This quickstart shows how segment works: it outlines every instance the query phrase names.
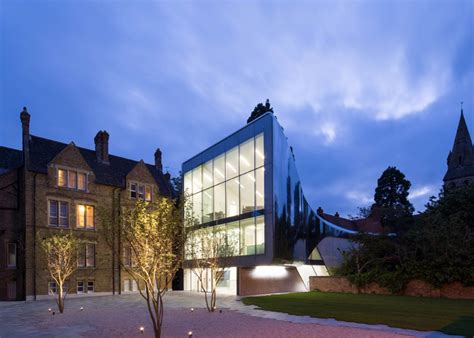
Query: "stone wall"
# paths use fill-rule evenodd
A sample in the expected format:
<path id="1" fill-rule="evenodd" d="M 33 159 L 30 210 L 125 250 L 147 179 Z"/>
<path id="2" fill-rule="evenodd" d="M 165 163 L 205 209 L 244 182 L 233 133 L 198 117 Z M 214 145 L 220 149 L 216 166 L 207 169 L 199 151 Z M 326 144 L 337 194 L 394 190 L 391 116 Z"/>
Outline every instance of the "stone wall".
<path id="1" fill-rule="evenodd" d="M 401 295 L 410 296 L 416 296 L 438 298 L 465 299 L 474 299 L 474 287 L 465 287 L 459 282 L 448 284 L 440 288 L 436 288 L 425 282 L 420 280 L 411 280 Z M 314 290 L 326 292 L 358 293 L 357 287 L 349 282 L 345 277 L 310 277 L 310 290 L 314 291 Z M 372 283 L 360 288 L 359 292 L 366 294 L 380 294 L 387 295 L 391 294 L 389 290 L 380 286 L 376 283 Z"/>

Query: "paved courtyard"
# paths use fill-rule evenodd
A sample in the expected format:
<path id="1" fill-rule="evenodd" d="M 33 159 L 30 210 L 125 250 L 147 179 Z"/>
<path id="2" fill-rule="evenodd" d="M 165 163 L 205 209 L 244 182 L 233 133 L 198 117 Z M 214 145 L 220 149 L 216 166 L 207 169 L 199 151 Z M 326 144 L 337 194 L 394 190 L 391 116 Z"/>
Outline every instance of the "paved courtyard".
<path id="1" fill-rule="evenodd" d="M 391 328 L 381 325 L 370 325 L 340 322 L 333 320 L 293 316 L 259 310 L 242 304 L 236 296 L 221 296 L 218 300 L 218 305 L 222 312 L 209 313 L 205 310 L 202 295 L 188 292 L 169 292 L 165 297 L 165 309 L 163 331 L 163 337 L 188 337 L 188 332 L 192 330 L 194 338 L 201 337 L 403 337 L 411 336 L 431 337 L 444 335 Z M 0 303 L 0 337 L 152 337 L 152 325 L 148 318 L 145 303 L 139 295 L 134 294 L 115 296 L 103 296 L 66 299 L 65 313 L 52 315 L 47 308 L 57 309 L 54 301 L 47 300 L 31 302 Z M 140 325 L 146 329 L 142 335 L 139 331 Z M 189 311 L 192 306 L 194 311 Z"/>

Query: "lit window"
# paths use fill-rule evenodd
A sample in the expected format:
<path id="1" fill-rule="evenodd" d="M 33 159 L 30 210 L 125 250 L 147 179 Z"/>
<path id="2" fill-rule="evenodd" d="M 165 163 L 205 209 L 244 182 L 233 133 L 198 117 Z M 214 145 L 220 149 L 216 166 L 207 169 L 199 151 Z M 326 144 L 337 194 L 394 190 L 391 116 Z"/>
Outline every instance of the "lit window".
<path id="1" fill-rule="evenodd" d="M 241 251 L 241 255 L 251 255 L 255 254 L 255 223 L 254 225 L 255 219 L 250 217 L 249 219 L 245 219 L 240 221 L 240 237 Z"/>
<path id="2" fill-rule="evenodd" d="M 87 284 L 87 292 L 89 293 L 93 293 L 95 290 L 95 285 L 94 281 L 88 281 Z"/>
<path id="3" fill-rule="evenodd" d="M 234 216 L 239 215 L 239 188 L 240 184 L 238 178 L 236 178 L 226 182 L 226 204 L 227 202 L 226 211 L 226 217 L 230 217 Z"/>
<path id="4" fill-rule="evenodd" d="M 79 228 L 95 229 L 94 214 L 94 206 L 78 204 L 76 210 L 76 227 Z"/>
<path id="5" fill-rule="evenodd" d="M 82 190 L 84 191 L 86 190 L 86 186 L 87 178 L 86 174 L 82 173 L 78 173 L 77 178 L 78 178 L 78 182 L 77 186 L 78 190 Z"/>
<path id="6" fill-rule="evenodd" d="M 225 155 L 223 154 L 214 159 L 214 166 L 213 170 L 214 174 L 213 176 L 214 180 L 214 184 L 218 184 L 225 181 Z"/>
<path id="7" fill-rule="evenodd" d="M 202 193 L 197 193 L 193 195 L 193 217 L 195 221 L 195 224 L 199 224 L 202 223 Z"/>
<path id="8" fill-rule="evenodd" d="M 147 201 L 151 201 L 152 199 L 152 187 L 150 185 L 146 185 L 145 188 L 145 200 Z"/>
<path id="9" fill-rule="evenodd" d="M 262 167 L 254 171 L 256 172 L 255 173 L 256 187 L 255 193 L 256 201 L 256 207 L 255 205 L 256 210 L 264 209 L 264 168 Z"/>
<path id="10" fill-rule="evenodd" d="M 193 193 L 195 193 L 200 192 L 202 189 L 202 166 L 200 166 L 196 168 L 192 170 Z"/>
<path id="11" fill-rule="evenodd" d="M 252 137 L 251 139 L 247 141 L 240 145 L 240 174 L 242 174 L 254 169 L 254 140 Z"/>
<path id="12" fill-rule="evenodd" d="M 68 187 L 71 188 L 76 189 L 77 185 L 77 180 L 76 182 L 77 177 L 77 173 L 74 171 L 68 171 Z"/>
<path id="13" fill-rule="evenodd" d="M 209 222 L 214 220 L 213 209 L 213 188 L 209 188 L 211 189 L 204 190 L 203 193 L 203 223 Z"/>
<path id="14" fill-rule="evenodd" d="M 238 148 L 239 147 L 236 147 L 225 153 L 227 154 L 226 155 L 226 179 L 228 180 L 232 178 L 237 176 L 239 172 Z"/>
<path id="15" fill-rule="evenodd" d="M 7 246 L 7 267 L 10 268 L 16 268 L 17 266 L 17 247 L 16 243 L 8 243 Z"/>
<path id="16" fill-rule="evenodd" d="M 67 171 L 62 169 L 58 169 L 58 186 L 63 187 L 67 187 Z"/>
<path id="17" fill-rule="evenodd" d="M 214 191 L 214 216 L 215 220 L 221 219 L 225 218 L 226 207 L 225 202 L 225 183 L 221 183 L 221 184 L 215 186 Z"/>
<path id="18" fill-rule="evenodd" d="M 135 183 L 131 183 L 130 186 L 130 197 L 133 199 L 137 198 L 137 184 Z"/>
<path id="19" fill-rule="evenodd" d="M 264 165 L 264 140 L 263 133 L 258 135 L 255 139 L 255 167 L 257 168 Z"/>
<path id="20" fill-rule="evenodd" d="M 255 207 L 255 184 L 254 171 L 248 173 L 241 176 L 240 179 L 240 213 L 246 213 L 254 211 Z"/>
<path id="21" fill-rule="evenodd" d="M 145 189 L 143 185 L 139 185 L 138 188 L 138 198 L 140 199 L 144 199 L 144 191 Z"/>
<path id="22" fill-rule="evenodd" d="M 48 209 L 49 213 L 48 217 L 49 219 L 49 225 L 52 226 L 69 227 L 69 215 L 68 202 L 59 201 L 55 200 L 49 200 L 49 205 Z"/>
<path id="23" fill-rule="evenodd" d="M 258 216 L 256 219 L 256 254 L 262 254 L 264 253 L 265 235 L 265 229 L 264 216 Z"/>
<path id="24" fill-rule="evenodd" d="M 188 172 L 184 175 L 184 193 L 188 194 L 192 194 L 192 171 Z"/>
<path id="25" fill-rule="evenodd" d="M 212 186 L 213 184 L 213 162 L 212 160 L 207 162 L 203 165 L 203 189 L 206 189 Z"/>
<path id="26" fill-rule="evenodd" d="M 84 281 L 77 281 L 77 285 L 76 292 L 79 294 L 81 294 L 85 292 L 85 285 Z"/>

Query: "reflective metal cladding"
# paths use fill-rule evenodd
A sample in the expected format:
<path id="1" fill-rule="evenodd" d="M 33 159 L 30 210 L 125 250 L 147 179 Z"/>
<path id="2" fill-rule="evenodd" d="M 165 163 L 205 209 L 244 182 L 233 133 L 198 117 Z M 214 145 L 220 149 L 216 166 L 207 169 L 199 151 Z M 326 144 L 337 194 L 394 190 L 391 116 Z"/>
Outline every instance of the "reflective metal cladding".
<path id="1" fill-rule="evenodd" d="M 343 232 L 321 223 L 305 199 L 298 174 L 292 149 L 288 144 L 282 128 L 273 114 L 267 113 L 182 164 L 184 190 L 189 194 L 195 222 L 189 225 L 192 231 L 211 227 L 215 230 L 224 231 L 235 240 L 235 266 L 244 266 L 301 262 L 310 263 L 320 263 L 320 257 L 315 248 L 324 235 L 343 236 Z"/>

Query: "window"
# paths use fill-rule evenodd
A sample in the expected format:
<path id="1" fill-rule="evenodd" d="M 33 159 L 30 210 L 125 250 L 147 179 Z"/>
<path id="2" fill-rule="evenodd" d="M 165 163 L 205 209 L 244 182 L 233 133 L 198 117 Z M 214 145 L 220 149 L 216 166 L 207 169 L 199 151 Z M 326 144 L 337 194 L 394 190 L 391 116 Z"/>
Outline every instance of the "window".
<path id="1" fill-rule="evenodd" d="M 235 221 L 237 222 L 232 222 L 227 224 L 227 239 L 232 250 L 234 256 L 238 256 L 239 254 L 239 232 L 240 234 L 239 225 L 239 221 Z"/>
<path id="2" fill-rule="evenodd" d="M 265 233 L 264 220 L 264 216 L 258 216 L 256 219 L 256 254 L 262 254 L 264 253 Z"/>
<path id="3" fill-rule="evenodd" d="M 203 223 L 209 222 L 214 220 L 213 209 L 213 188 L 211 188 L 204 191 L 203 192 Z"/>
<path id="4" fill-rule="evenodd" d="M 258 135 L 255 139 L 255 166 L 256 168 L 260 167 L 264 165 L 264 140 L 263 133 Z"/>
<path id="5" fill-rule="evenodd" d="M 130 186 L 130 197 L 133 199 L 137 198 L 137 184 L 135 183 L 131 183 Z"/>
<path id="6" fill-rule="evenodd" d="M 213 170 L 214 174 L 213 176 L 214 180 L 214 184 L 218 184 L 225 181 L 225 155 L 223 154 L 214 159 L 214 166 Z"/>
<path id="7" fill-rule="evenodd" d="M 78 178 L 78 182 L 77 186 L 78 190 L 82 190 L 85 191 L 86 189 L 86 184 L 87 178 L 86 174 L 82 173 L 78 173 L 77 178 Z"/>
<path id="8" fill-rule="evenodd" d="M 193 217 L 195 221 L 196 224 L 201 224 L 202 222 L 202 193 L 198 193 L 193 195 Z"/>
<path id="9" fill-rule="evenodd" d="M 123 282 L 123 291 L 126 292 L 132 291 L 131 286 L 131 280 L 129 279 L 125 279 Z"/>
<path id="10" fill-rule="evenodd" d="M 16 268 L 17 266 L 17 247 L 16 243 L 8 243 L 7 246 L 7 267 L 10 268 Z"/>
<path id="11" fill-rule="evenodd" d="M 94 281 L 88 281 L 87 284 L 87 292 L 89 293 L 93 293 L 95 290 L 95 285 Z"/>
<path id="12" fill-rule="evenodd" d="M 255 209 L 257 210 L 264 209 L 264 167 L 257 169 L 255 172 L 256 187 L 255 194 L 256 200 Z"/>
<path id="13" fill-rule="evenodd" d="M 152 199 L 153 193 L 152 195 L 153 188 L 151 185 L 141 184 L 135 182 L 131 182 L 130 185 L 130 198 L 133 199 L 139 198 L 140 199 L 148 201 L 152 201 Z"/>
<path id="14" fill-rule="evenodd" d="M 254 171 L 245 174 L 241 176 L 240 181 L 240 209 L 241 207 L 240 214 L 254 211 L 255 207 L 255 184 Z"/>
<path id="15" fill-rule="evenodd" d="M 68 206 L 69 206 L 68 202 L 53 200 L 49 200 L 49 204 L 48 209 L 49 213 L 48 217 L 50 226 L 61 227 L 69 227 L 69 210 Z"/>
<path id="16" fill-rule="evenodd" d="M 203 165 L 203 189 L 206 189 L 212 186 L 213 184 L 213 162 L 212 160 L 207 162 Z"/>
<path id="17" fill-rule="evenodd" d="M 50 295 L 54 295 L 57 293 L 58 289 L 57 283 L 55 282 L 49 282 L 48 285 L 48 292 Z M 65 282 L 62 289 L 64 294 L 68 292 L 68 284 L 69 283 Z"/>
<path id="18" fill-rule="evenodd" d="M 93 243 L 86 243 L 79 249 L 78 254 L 77 266 L 80 267 L 95 267 L 95 244 Z"/>
<path id="19" fill-rule="evenodd" d="M 226 179 L 228 180 L 232 178 L 237 176 L 239 172 L 238 150 L 238 147 L 236 147 L 225 153 L 227 154 L 226 155 Z"/>
<path id="20" fill-rule="evenodd" d="M 226 217 L 230 217 L 235 216 L 239 214 L 239 188 L 240 184 L 238 178 L 236 178 L 226 182 L 226 202 L 227 206 L 226 211 Z"/>
<path id="21" fill-rule="evenodd" d="M 76 208 L 76 228 L 94 229 L 95 227 L 94 214 L 94 206 L 88 205 L 79 204 Z"/>
<path id="22" fill-rule="evenodd" d="M 214 216 L 215 220 L 221 219 L 225 218 L 226 207 L 225 198 L 225 183 L 222 183 L 214 187 Z"/>
<path id="23" fill-rule="evenodd" d="M 240 163 L 240 174 L 242 174 L 254 169 L 254 138 L 251 138 L 251 139 L 240 145 L 240 157 L 239 155 Z"/>
<path id="24" fill-rule="evenodd" d="M 62 169 L 58 169 L 58 186 L 63 187 L 67 187 L 67 171 Z"/>
<path id="25" fill-rule="evenodd" d="M 250 217 L 249 219 L 245 219 L 240 221 L 240 229 L 241 255 L 251 255 L 255 254 L 255 223 L 254 225 L 255 219 Z"/>
<path id="26" fill-rule="evenodd" d="M 184 176 L 184 193 L 188 194 L 192 194 L 192 172 L 187 172 Z"/>
<path id="27" fill-rule="evenodd" d="M 87 174 L 79 172 L 74 170 L 58 169 L 57 174 L 57 185 L 60 187 L 74 189 L 79 190 L 83 190 L 83 191 L 87 190 Z"/>
<path id="28" fill-rule="evenodd" d="M 68 187 L 71 188 L 76 189 L 77 187 L 77 173 L 74 171 L 69 171 L 68 174 Z"/>
<path id="29" fill-rule="evenodd" d="M 199 166 L 192 170 L 192 179 L 193 193 L 196 193 L 202 190 L 202 166 Z"/>
<path id="30" fill-rule="evenodd" d="M 152 199 L 152 187 L 150 185 L 146 185 L 145 188 L 145 200 L 147 201 L 151 201 Z"/>
<path id="31" fill-rule="evenodd" d="M 85 292 L 85 285 L 84 281 L 77 281 L 77 284 L 76 293 L 81 294 Z"/>

